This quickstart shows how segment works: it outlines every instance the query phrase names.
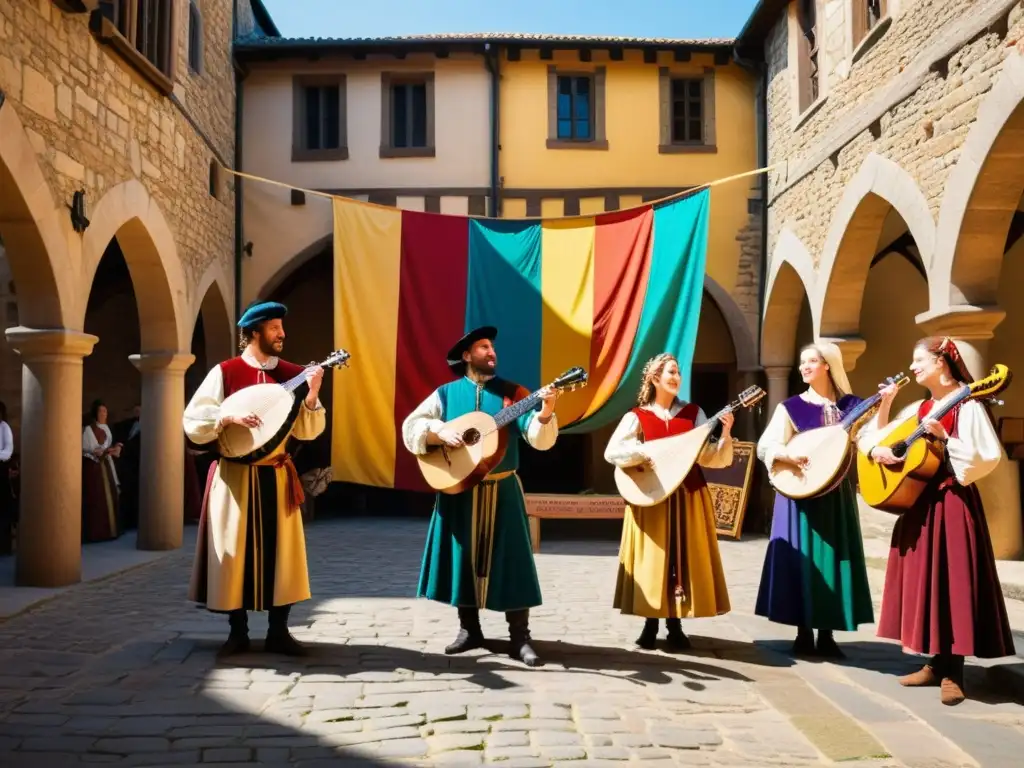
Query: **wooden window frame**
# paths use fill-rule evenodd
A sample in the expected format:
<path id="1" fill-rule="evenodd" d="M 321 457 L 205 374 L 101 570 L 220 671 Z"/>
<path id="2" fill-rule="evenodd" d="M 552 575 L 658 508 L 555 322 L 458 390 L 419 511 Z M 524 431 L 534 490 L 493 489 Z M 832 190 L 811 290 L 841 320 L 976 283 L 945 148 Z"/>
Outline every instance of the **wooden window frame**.
<path id="1" fill-rule="evenodd" d="M 349 155 L 347 141 L 347 93 L 346 78 L 344 74 L 320 74 L 316 75 L 296 75 L 292 78 L 293 94 L 292 149 L 291 156 L 292 162 L 315 162 L 348 160 Z M 305 90 L 309 87 L 337 87 L 339 92 L 339 144 L 337 148 L 313 149 L 306 147 L 306 125 Z"/>
<path id="2" fill-rule="evenodd" d="M 188 16 L 187 60 L 189 69 L 193 74 L 202 75 L 205 69 L 205 34 L 202 14 L 197 0 L 188 0 L 189 5 Z"/>
<path id="3" fill-rule="evenodd" d="M 821 50 L 818 20 L 819 14 L 818 0 L 798 0 L 796 7 L 798 66 L 797 111 L 801 115 L 809 110 L 822 98 L 820 56 Z M 806 4 L 814 9 L 814 23 L 809 25 L 804 12 Z M 814 40 L 814 45 L 809 41 L 812 36 Z"/>
<path id="4" fill-rule="evenodd" d="M 549 64 L 547 89 L 548 103 L 548 137 L 546 143 L 548 149 L 608 150 L 609 146 L 606 135 L 605 116 L 606 68 L 601 65 L 590 70 L 563 70 Z M 579 77 L 581 76 L 591 77 L 592 81 L 592 115 L 593 137 L 588 140 L 558 139 L 558 77 Z"/>
<path id="5" fill-rule="evenodd" d="M 154 63 L 136 45 L 138 12 L 147 8 L 150 0 L 105 0 L 90 15 L 90 30 L 99 43 L 110 48 L 164 95 L 172 94 L 177 70 L 178 50 L 181 28 L 180 3 L 176 0 L 159 0 L 163 17 L 159 29 L 157 42 L 163 46 L 159 62 Z M 104 7 L 113 8 L 115 19 L 111 20 L 103 12 Z"/>
<path id="6" fill-rule="evenodd" d="M 674 72 L 668 67 L 659 67 L 660 137 L 659 154 L 710 153 L 717 153 L 716 121 L 715 70 L 711 67 L 705 67 L 702 75 L 698 73 Z M 673 141 L 673 120 L 672 83 L 678 80 L 703 80 L 702 95 L 702 140 L 698 142 Z"/>
<path id="7" fill-rule="evenodd" d="M 892 21 L 889 12 L 889 0 L 851 0 L 851 19 L 852 23 L 851 36 L 852 48 L 851 63 L 855 63 L 865 55 L 885 34 L 891 25 Z"/>
<path id="8" fill-rule="evenodd" d="M 436 156 L 435 131 L 435 74 L 432 70 L 424 72 L 381 72 L 381 135 L 379 151 L 379 158 L 423 158 Z M 391 102 L 392 96 L 392 87 L 396 85 L 424 84 L 426 92 L 426 147 L 393 147 L 392 116 Z"/>

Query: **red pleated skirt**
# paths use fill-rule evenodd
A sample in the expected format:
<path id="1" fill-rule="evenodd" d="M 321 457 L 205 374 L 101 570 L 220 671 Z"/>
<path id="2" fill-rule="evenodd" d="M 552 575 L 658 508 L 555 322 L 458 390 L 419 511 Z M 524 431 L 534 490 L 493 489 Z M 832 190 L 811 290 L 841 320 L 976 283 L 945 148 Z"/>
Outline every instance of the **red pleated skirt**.
<path id="1" fill-rule="evenodd" d="M 1014 645 L 981 499 L 976 487 L 960 485 L 948 474 L 925 491 L 915 508 L 902 515 L 894 527 L 877 636 L 900 641 L 905 650 L 925 654 L 951 654 L 981 658 L 999 658 L 1015 654 Z"/>

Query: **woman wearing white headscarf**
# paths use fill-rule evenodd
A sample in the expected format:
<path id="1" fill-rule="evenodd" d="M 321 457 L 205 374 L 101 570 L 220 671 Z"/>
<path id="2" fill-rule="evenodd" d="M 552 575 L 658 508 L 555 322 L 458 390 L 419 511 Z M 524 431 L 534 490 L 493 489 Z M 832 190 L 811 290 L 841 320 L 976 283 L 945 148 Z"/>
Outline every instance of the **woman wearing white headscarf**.
<path id="1" fill-rule="evenodd" d="M 874 619 L 853 480 L 848 477 L 831 492 L 798 502 L 776 493 L 770 540 L 763 569 L 755 612 L 774 622 L 798 627 L 793 650 L 796 655 L 843 656 L 833 636 L 833 630 L 854 631 L 859 624 L 872 623 Z M 839 349 L 835 344 L 819 342 L 802 348 L 799 372 L 808 389 L 778 405 L 757 447 L 757 455 L 770 470 L 777 461 L 805 465 L 809 457 L 789 454 L 786 446 L 796 433 L 840 422 L 862 400 L 852 394 Z M 816 646 L 813 632 L 819 630 Z"/>

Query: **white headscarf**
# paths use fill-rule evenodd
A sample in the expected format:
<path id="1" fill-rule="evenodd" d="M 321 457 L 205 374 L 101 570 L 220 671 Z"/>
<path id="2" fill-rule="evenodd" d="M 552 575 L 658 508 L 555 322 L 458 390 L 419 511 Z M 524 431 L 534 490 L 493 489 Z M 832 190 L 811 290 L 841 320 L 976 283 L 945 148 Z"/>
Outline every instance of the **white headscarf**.
<path id="1" fill-rule="evenodd" d="M 845 395 L 852 394 L 852 389 L 844 367 L 842 354 L 838 346 L 831 342 L 815 341 L 812 346 L 818 351 L 822 358 L 829 365 L 829 371 L 834 387 L 838 390 L 837 399 Z"/>

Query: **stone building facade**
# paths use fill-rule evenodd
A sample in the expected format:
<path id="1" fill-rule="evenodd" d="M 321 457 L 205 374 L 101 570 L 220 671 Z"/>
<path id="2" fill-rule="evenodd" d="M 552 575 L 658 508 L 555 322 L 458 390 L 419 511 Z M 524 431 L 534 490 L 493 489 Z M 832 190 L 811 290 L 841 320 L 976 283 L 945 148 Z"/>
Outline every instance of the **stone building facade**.
<path id="1" fill-rule="evenodd" d="M 22 393 L 3 392 L 14 413 L 21 443 L 23 520 L 19 533 L 17 573 L 19 583 L 48 587 L 80 579 L 80 483 L 83 365 L 88 379 L 91 353 L 105 344 L 117 346 L 120 332 L 116 318 L 87 319 L 94 280 L 111 250 L 117 250 L 128 268 L 137 302 L 137 348 L 125 350 L 141 374 L 143 495 L 141 499 L 139 547 L 157 549 L 181 546 L 184 441 L 181 431 L 185 371 L 193 363 L 192 336 L 201 313 L 207 364 L 231 355 L 234 290 L 235 218 L 234 184 L 220 169 L 235 166 L 235 77 L 230 43 L 236 22 L 235 0 L 0 0 L 0 231 L 17 306 L 17 323 L 6 330 L 6 342 L 23 363 Z M 242 0 L 238 22 L 256 25 L 263 6 Z M 103 338 L 85 331 L 102 326 Z"/>
<path id="2" fill-rule="evenodd" d="M 762 64 L 767 86 L 765 112 L 770 171 L 767 204 L 767 278 L 764 292 L 761 361 L 766 370 L 772 406 L 798 388 L 793 373 L 800 342 L 827 337 L 840 343 L 854 389 L 871 393 L 883 378 L 907 370 L 914 340 L 930 333 L 956 338 L 975 377 L 985 375 L 993 361 L 1019 368 L 1024 361 L 1024 314 L 1012 288 L 1024 275 L 1024 161 L 1024 4 L 1013 0 L 763 0 L 740 35 L 737 50 Z M 1023 555 L 1018 465 L 1011 459 L 982 488 L 999 557 Z M 1011 388 L 997 414 L 1008 454 L 1013 460 L 1024 437 L 1024 390 Z M 911 385 L 900 394 L 903 403 L 920 397 L 919 389 Z"/>

